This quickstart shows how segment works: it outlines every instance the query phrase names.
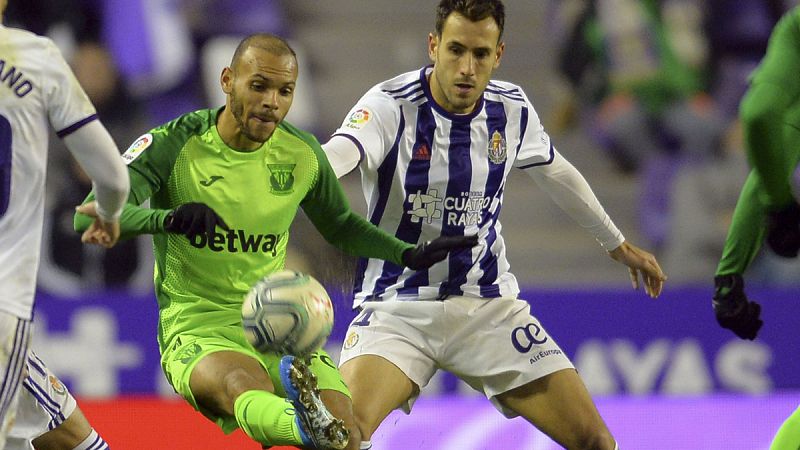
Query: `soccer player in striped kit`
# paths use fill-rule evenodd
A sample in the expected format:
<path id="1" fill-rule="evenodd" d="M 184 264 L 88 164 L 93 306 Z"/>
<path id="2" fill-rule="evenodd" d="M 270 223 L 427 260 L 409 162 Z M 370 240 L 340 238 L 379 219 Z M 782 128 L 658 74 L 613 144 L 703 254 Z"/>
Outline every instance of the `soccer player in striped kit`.
<path id="1" fill-rule="evenodd" d="M 42 233 L 48 135 L 49 126 L 54 127 L 75 158 L 92 179 L 98 202 L 85 236 L 106 247 L 112 247 L 120 236 L 119 217 L 129 189 L 129 179 L 117 148 L 108 132 L 97 119 L 95 109 L 53 42 L 23 30 L 6 27 L 0 24 L 0 285 L 2 289 L 0 296 L 0 371 L 3 375 L 0 399 L 0 448 L 31 448 L 30 440 L 46 434 L 38 443 L 41 448 L 99 450 L 107 447 L 76 407 L 74 400 L 29 348 L 31 322 Z M 7 4 L 5 0 L 0 0 L 0 18 Z"/>
<path id="2" fill-rule="evenodd" d="M 517 298 L 519 287 L 509 268 L 499 217 L 508 174 L 515 166 L 529 175 L 578 223 L 592 233 L 611 257 L 627 266 L 635 288 L 641 279 L 648 296 L 658 297 L 666 278 L 653 255 L 627 242 L 600 205 L 582 175 L 557 152 L 526 95 L 514 84 L 489 79 L 503 56 L 504 6 L 499 0 L 442 0 L 438 6 L 435 32 L 429 35 L 428 49 L 433 65 L 397 76 L 372 88 L 359 100 L 324 148 L 338 177 L 360 166 L 369 220 L 408 243 L 424 242 L 442 236 L 479 235 L 479 246 L 455 252 L 428 270 L 413 272 L 382 260 L 362 260 L 357 273 L 354 305 L 362 311 L 351 324 L 341 353 L 340 370 L 352 393 L 354 412 L 362 437 L 361 449 L 371 448 L 370 438 L 383 419 L 396 407 L 409 411 L 416 397 L 439 367 L 450 371 L 482 393 L 507 417 L 522 416 L 567 449 L 614 449 L 618 447 L 571 362 L 529 310 L 529 303 Z"/>

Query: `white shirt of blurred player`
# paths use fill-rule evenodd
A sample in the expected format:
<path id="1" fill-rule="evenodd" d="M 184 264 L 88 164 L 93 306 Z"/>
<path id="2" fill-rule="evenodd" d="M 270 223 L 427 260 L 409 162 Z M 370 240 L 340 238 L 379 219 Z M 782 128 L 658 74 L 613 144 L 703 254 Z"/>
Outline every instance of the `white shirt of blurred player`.
<path id="1" fill-rule="evenodd" d="M 35 289 L 40 250 L 44 208 L 44 195 L 49 124 L 63 137 L 96 119 L 95 109 L 52 41 L 29 32 L 0 25 L 0 291 L 0 309 L 23 319 L 30 319 Z"/>

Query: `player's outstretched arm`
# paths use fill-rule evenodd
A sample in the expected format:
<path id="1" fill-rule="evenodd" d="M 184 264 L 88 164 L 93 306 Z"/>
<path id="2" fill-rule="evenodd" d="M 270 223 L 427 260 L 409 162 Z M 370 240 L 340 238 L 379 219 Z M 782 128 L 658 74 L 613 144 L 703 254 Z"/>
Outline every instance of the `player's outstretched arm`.
<path id="1" fill-rule="evenodd" d="M 616 248 L 608 252 L 611 258 L 628 266 L 633 288 L 638 290 L 640 274 L 646 292 L 650 297 L 655 298 L 659 296 L 663 288 L 663 284 L 667 278 L 660 267 L 654 255 L 625 241 Z"/>
<path id="2" fill-rule="evenodd" d="M 402 261 L 404 265 L 413 270 L 424 270 L 445 259 L 450 252 L 471 248 L 478 244 L 478 235 L 472 235 L 470 236 L 442 236 L 431 241 L 422 243 L 411 249 L 406 250 L 403 254 Z"/>
<path id="3" fill-rule="evenodd" d="M 760 317 L 761 308 L 759 304 L 748 299 L 744 291 L 744 281 L 740 274 L 715 275 L 715 291 L 712 303 L 716 319 L 721 327 L 731 330 L 742 339 L 754 340 L 763 323 Z"/>

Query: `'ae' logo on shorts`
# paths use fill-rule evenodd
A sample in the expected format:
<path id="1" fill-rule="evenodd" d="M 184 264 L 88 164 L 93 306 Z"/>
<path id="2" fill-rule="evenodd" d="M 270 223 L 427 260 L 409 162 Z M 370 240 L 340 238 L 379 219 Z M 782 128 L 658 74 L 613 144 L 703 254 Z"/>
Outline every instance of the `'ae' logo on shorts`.
<path id="1" fill-rule="evenodd" d="M 293 172 L 296 164 L 267 164 L 270 174 L 269 182 L 270 188 L 270 192 L 276 195 L 287 195 L 293 192 L 294 177 Z"/>
<path id="2" fill-rule="evenodd" d="M 527 353 L 535 345 L 540 345 L 547 342 L 548 338 L 543 329 L 537 324 L 532 322 L 524 326 L 514 328 L 511 335 L 511 340 L 514 347 L 519 353 Z"/>
<path id="3" fill-rule="evenodd" d="M 179 351 L 175 358 L 184 364 L 187 364 L 200 352 L 201 348 L 197 343 L 193 343 L 185 347 Z"/>

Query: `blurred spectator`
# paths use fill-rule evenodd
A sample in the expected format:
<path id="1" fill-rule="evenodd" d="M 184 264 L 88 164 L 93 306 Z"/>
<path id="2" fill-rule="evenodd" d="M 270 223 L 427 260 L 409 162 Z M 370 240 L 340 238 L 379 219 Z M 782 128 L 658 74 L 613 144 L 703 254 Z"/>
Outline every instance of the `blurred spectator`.
<path id="1" fill-rule="evenodd" d="M 660 248 L 669 231 L 669 193 L 673 178 L 683 160 L 708 157 L 716 144 L 725 125 L 708 93 L 708 41 L 704 29 L 705 10 L 702 3 L 686 0 L 588 0 L 575 21 L 562 48 L 560 68 L 575 88 L 594 137 L 608 153 L 622 172 L 637 172 L 642 180 L 639 212 L 641 231 L 654 247 Z"/>

